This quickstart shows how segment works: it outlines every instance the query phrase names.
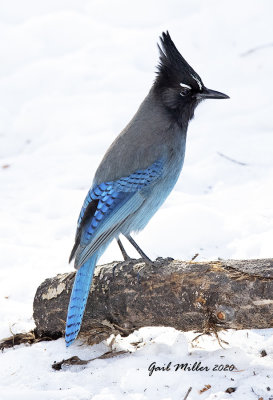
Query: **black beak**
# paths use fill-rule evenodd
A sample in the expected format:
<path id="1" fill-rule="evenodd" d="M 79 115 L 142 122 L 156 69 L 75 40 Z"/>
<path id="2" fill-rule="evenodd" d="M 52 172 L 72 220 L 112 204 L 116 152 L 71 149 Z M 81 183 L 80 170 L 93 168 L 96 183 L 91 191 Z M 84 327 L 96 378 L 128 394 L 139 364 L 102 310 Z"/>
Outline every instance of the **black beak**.
<path id="1" fill-rule="evenodd" d="M 204 87 L 202 91 L 202 92 L 197 93 L 196 96 L 197 99 L 208 99 L 206 98 L 213 99 L 227 99 L 230 97 L 225 94 L 211 89 L 209 89 Z"/>

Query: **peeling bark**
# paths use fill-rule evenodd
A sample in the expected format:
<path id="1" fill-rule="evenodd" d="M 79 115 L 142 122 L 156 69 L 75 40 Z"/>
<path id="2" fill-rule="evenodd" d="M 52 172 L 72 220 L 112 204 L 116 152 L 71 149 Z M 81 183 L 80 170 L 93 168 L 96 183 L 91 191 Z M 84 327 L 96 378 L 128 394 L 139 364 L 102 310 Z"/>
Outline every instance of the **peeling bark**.
<path id="1" fill-rule="evenodd" d="M 90 344 L 97 343 L 113 334 L 127 335 L 136 329 L 147 326 L 170 326 L 183 331 L 192 330 L 207 331 L 212 328 L 222 329 L 231 328 L 237 329 L 273 327 L 273 259 L 255 260 L 236 260 L 201 262 L 186 262 L 174 260 L 170 259 L 158 259 L 151 265 L 147 265 L 141 260 L 132 260 L 124 262 L 115 262 L 96 268 L 83 320 L 80 336 L 86 338 Z M 58 336 L 64 333 L 67 308 L 75 273 L 67 273 L 45 280 L 37 290 L 34 301 L 34 316 L 37 336 Z"/>

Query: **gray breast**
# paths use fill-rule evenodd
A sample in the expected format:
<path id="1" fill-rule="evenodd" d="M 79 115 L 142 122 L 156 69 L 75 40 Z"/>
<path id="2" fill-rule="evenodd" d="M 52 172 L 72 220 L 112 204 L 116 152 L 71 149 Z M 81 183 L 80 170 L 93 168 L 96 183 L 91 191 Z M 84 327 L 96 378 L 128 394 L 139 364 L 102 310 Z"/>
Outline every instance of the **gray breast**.
<path id="1" fill-rule="evenodd" d="M 175 185 L 182 169 L 184 160 L 186 140 L 186 135 L 183 135 L 172 153 L 170 151 L 168 159 L 166 159 L 163 170 L 162 176 L 149 187 L 145 188 L 141 193 L 145 199 L 141 207 L 131 216 L 121 230 L 125 234 L 134 231 L 139 231 L 144 228 L 152 217 L 165 201 Z"/>

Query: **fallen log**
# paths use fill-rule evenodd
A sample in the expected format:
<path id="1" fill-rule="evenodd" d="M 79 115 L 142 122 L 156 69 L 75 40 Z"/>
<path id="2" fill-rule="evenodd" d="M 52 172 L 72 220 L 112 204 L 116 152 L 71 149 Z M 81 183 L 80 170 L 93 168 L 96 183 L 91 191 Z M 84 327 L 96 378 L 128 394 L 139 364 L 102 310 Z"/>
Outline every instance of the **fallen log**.
<path id="1" fill-rule="evenodd" d="M 273 259 L 212 261 L 208 262 L 184 262 L 168 258 L 155 260 L 152 265 L 147 265 L 141 260 L 132 260 L 124 262 L 117 262 L 97 267 L 95 273 L 86 308 L 81 329 L 80 337 L 85 338 L 89 344 L 97 343 L 113 334 L 128 335 L 136 329 L 148 326 L 169 326 L 184 331 L 192 330 L 205 331 L 231 328 L 237 329 L 273 327 Z M 47 279 L 38 287 L 34 300 L 34 318 L 36 325 L 36 333 L 38 337 L 59 337 L 64 334 L 67 308 L 74 279 L 75 272 Z"/>

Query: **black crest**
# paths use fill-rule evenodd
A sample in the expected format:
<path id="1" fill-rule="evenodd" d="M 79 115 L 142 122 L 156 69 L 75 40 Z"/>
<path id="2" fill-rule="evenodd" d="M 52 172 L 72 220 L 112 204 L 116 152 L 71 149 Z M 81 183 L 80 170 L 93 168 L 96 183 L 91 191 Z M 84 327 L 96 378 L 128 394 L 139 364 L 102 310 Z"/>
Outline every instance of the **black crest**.
<path id="1" fill-rule="evenodd" d="M 158 45 L 160 55 L 158 69 L 157 77 L 155 82 L 161 86 L 171 86 L 175 83 L 182 83 L 190 85 L 193 88 L 200 90 L 203 85 L 201 78 L 199 76 L 187 62 L 182 56 L 174 44 L 168 32 L 163 32 L 160 38 L 160 45 Z"/>

